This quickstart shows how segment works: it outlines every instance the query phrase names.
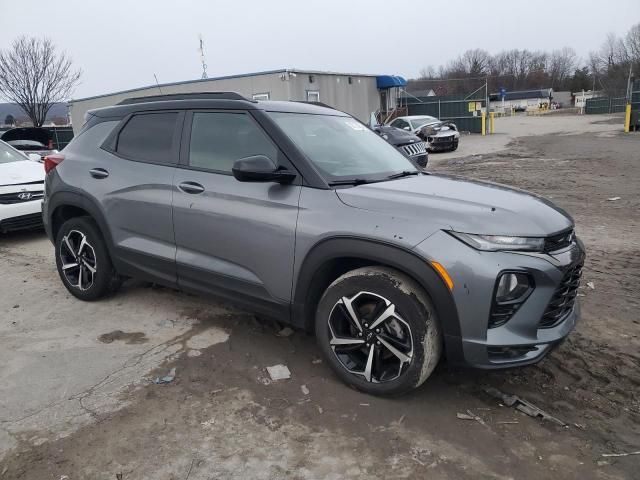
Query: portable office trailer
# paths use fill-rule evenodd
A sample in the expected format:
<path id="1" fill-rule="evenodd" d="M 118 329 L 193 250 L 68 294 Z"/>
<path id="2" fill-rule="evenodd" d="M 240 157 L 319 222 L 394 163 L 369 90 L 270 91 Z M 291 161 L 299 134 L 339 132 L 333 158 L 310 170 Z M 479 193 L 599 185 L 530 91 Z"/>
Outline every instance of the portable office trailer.
<path id="1" fill-rule="evenodd" d="M 386 104 L 391 96 L 395 104 L 395 91 L 407 82 L 400 77 L 349 73 L 327 72 L 307 70 L 282 69 L 277 70 L 156 85 L 91 97 L 72 100 L 69 104 L 74 131 L 77 133 L 84 123 L 84 116 L 88 110 L 114 105 L 127 98 L 167 94 L 214 91 L 234 91 L 250 99 L 265 100 L 318 101 L 353 115 L 364 122 L 368 121 L 371 113 L 386 109 Z M 395 80 L 389 83 L 390 78 Z"/>

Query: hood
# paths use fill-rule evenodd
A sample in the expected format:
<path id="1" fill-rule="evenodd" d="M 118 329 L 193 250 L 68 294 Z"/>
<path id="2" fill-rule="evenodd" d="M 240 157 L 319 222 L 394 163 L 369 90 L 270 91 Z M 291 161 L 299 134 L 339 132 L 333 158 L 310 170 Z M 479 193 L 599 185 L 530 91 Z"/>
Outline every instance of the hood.
<path id="1" fill-rule="evenodd" d="M 39 142 L 46 146 L 52 138 L 50 132 L 44 128 L 34 127 L 22 127 L 10 129 L 3 133 L 0 139 L 6 142 L 18 140 L 31 140 Z"/>
<path id="2" fill-rule="evenodd" d="M 45 174 L 43 166 L 41 163 L 28 160 L 20 161 L 5 163 L 0 163 L 0 186 L 4 186 L 44 181 Z"/>
<path id="3" fill-rule="evenodd" d="M 392 145 L 397 146 L 413 143 L 417 143 L 423 141 L 418 136 L 411 132 L 388 126 L 376 126 L 373 130 L 377 133 Z"/>
<path id="4" fill-rule="evenodd" d="M 454 124 L 450 122 L 439 122 L 425 125 L 416 130 L 416 134 L 422 137 L 447 136 L 451 135 L 453 133 L 458 132 Z"/>
<path id="5" fill-rule="evenodd" d="M 439 229 L 450 229 L 466 233 L 523 236 L 545 236 L 573 226 L 573 221 L 567 213 L 544 198 L 519 190 L 501 185 L 449 176 L 439 175 L 421 175 L 383 182 L 361 185 L 336 191 L 341 201 L 352 207 L 384 213 L 417 221 L 423 219 Z"/>

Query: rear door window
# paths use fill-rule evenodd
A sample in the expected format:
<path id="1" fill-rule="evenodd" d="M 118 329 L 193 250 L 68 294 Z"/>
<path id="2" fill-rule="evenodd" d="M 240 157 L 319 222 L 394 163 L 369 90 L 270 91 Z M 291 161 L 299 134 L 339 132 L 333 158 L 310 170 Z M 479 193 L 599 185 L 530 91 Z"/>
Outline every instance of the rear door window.
<path id="1" fill-rule="evenodd" d="M 160 113 L 152 113 L 136 114 L 132 116 L 120 132 L 117 141 L 116 152 L 125 157 L 135 160 L 154 163 L 165 164 L 177 163 L 177 145 L 178 141 L 177 126 L 179 116 L 178 112 L 162 112 Z"/>

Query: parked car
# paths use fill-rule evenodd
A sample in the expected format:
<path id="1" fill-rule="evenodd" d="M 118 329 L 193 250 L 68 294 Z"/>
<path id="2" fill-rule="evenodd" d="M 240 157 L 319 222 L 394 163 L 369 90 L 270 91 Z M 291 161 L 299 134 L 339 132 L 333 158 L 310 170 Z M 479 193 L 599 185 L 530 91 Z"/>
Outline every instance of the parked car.
<path id="1" fill-rule="evenodd" d="M 451 122 L 443 122 L 436 118 L 431 116 L 405 116 L 403 117 L 398 117 L 389 123 L 390 126 L 412 132 L 427 143 L 427 149 L 432 152 L 441 151 L 455 151 L 458 147 L 460 135 L 456 125 Z"/>
<path id="2" fill-rule="evenodd" d="M 61 280 L 70 293 L 82 300 L 96 300 L 116 290 L 125 277 L 135 277 L 192 292 L 211 295 L 302 329 L 313 330 L 326 361 L 343 381 L 367 393 L 379 395 L 403 394 L 426 381 L 445 351 L 447 362 L 491 369 L 525 365 L 537 362 L 570 333 L 579 317 L 577 290 L 585 254 L 569 215 L 545 199 L 508 187 L 423 172 L 365 125 L 345 114 L 318 106 L 291 102 L 254 102 L 232 93 L 197 93 L 129 100 L 117 106 L 90 111 L 80 134 L 61 153 L 45 157 L 46 184 L 43 211 L 46 230 L 55 247 L 55 261 Z"/>
<path id="3" fill-rule="evenodd" d="M 0 233 L 42 226 L 42 220 L 41 207 L 43 194 L 44 174 L 42 164 L 38 163 L 40 157 L 36 155 L 28 156 L 0 140 Z"/>
<path id="4" fill-rule="evenodd" d="M 428 157 L 427 144 L 420 138 L 412 133 L 389 126 L 383 125 L 375 125 L 372 129 L 380 136 L 407 156 L 422 168 L 426 168 L 428 161 Z"/>
<path id="5" fill-rule="evenodd" d="M 49 131 L 43 128 L 37 127 L 20 127 L 8 130 L 0 136 L 0 140 L 4 141 L 16 149 L 28 154 L 38 154 L 43 160 L 44 156 L 59 152 L 53 146 L 53 140 Z"/>

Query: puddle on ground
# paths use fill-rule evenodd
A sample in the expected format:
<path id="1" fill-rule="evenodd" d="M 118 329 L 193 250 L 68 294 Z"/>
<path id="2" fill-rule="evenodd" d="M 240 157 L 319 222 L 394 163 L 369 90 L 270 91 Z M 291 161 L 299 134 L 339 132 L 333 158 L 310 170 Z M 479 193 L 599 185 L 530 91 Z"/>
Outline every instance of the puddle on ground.
<path id="1" fill-rule="evenodd" d="M 139 344 L 146 343 L 148 340 L 145 333 L 141 332 L 124 332 L 120 330 L 115 330 L 115 331 L 108 333 L 103 334 L 98 337 L 98 340 L 102 343 L 109 344 L 115 341 L 122 341 L 128 344 Z"/>

